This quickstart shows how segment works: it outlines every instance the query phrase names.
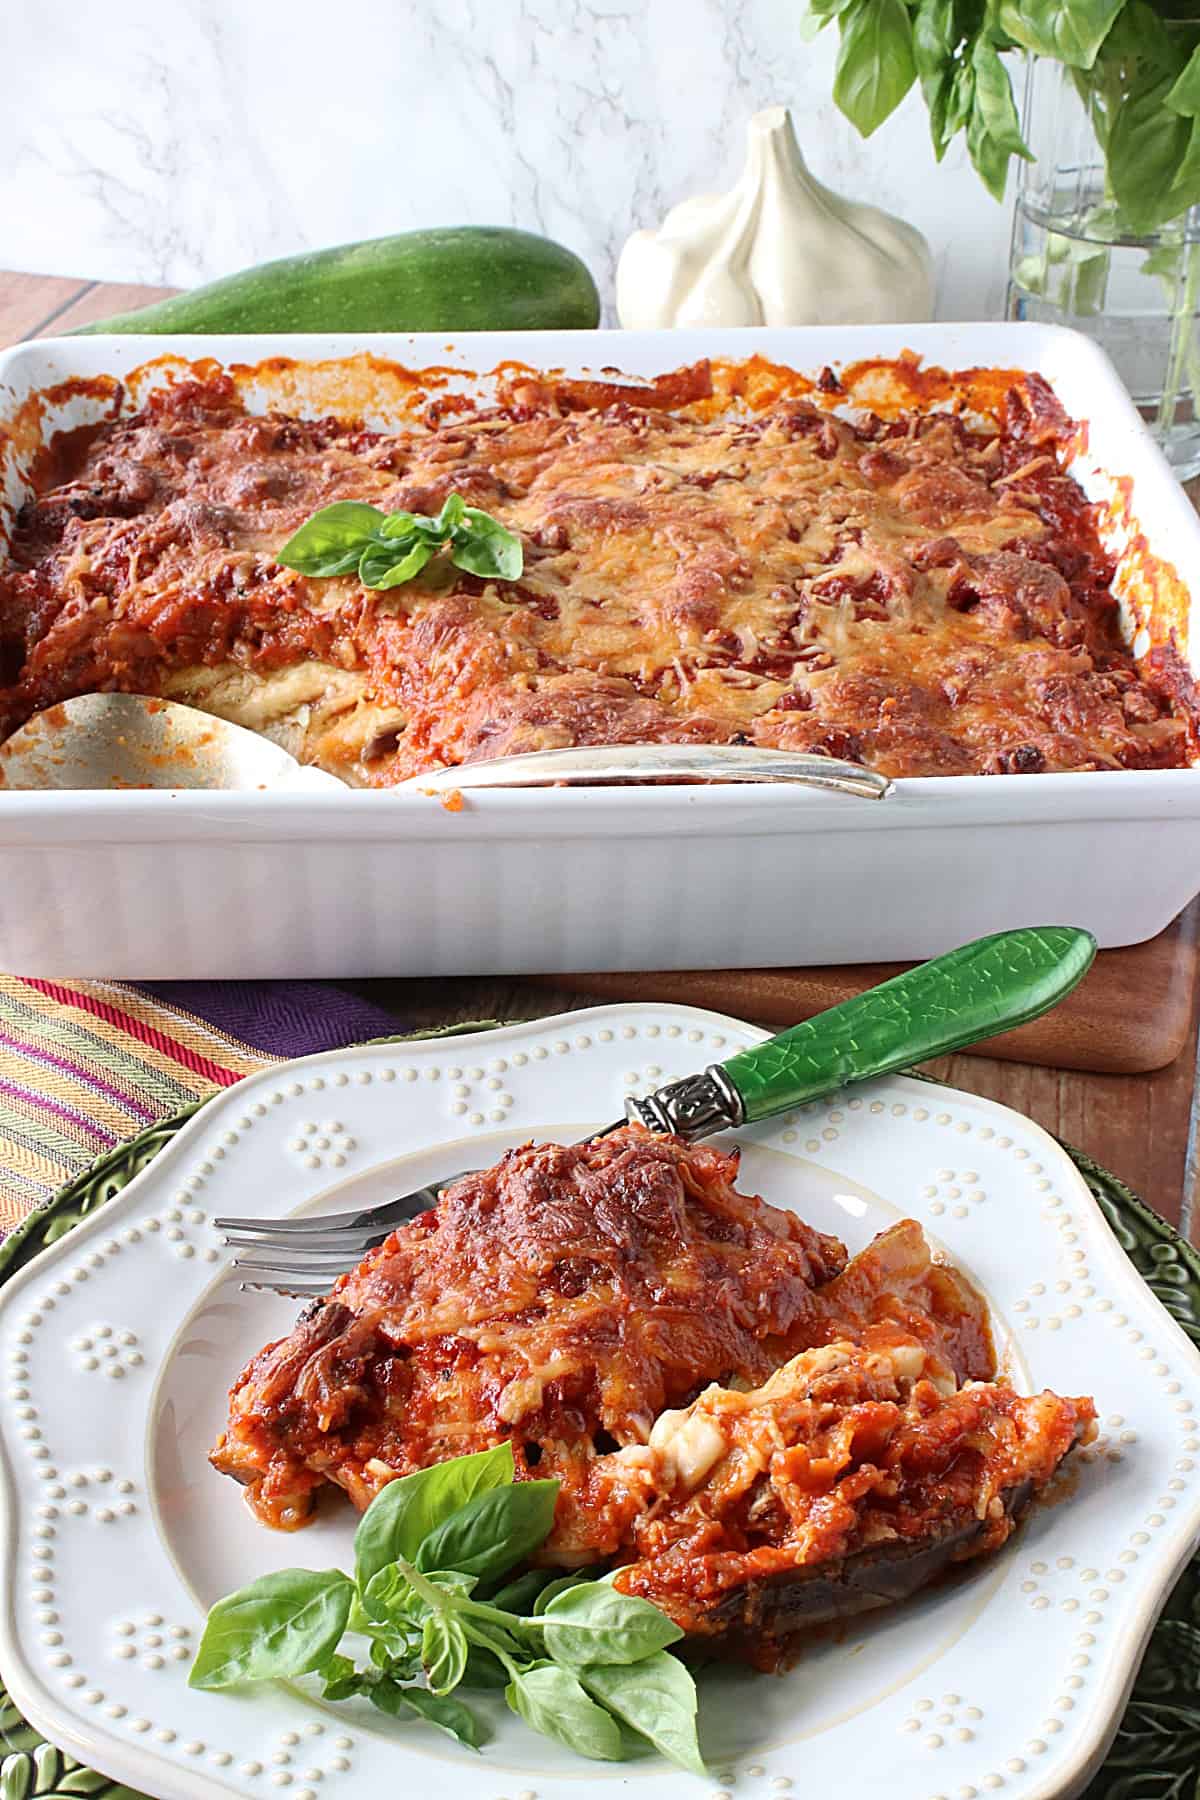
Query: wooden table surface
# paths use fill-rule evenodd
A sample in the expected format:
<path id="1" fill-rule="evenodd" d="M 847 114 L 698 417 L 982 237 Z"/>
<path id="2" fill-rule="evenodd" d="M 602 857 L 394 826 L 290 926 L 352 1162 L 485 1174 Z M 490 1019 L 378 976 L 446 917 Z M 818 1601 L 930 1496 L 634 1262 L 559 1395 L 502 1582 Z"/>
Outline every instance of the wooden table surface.
<path id="1" fill-rule="evenodd" d="M 1192 1028 L 1187 1049 L 1174 1064 L 1152 1075 L 1116 1076 L 1051 1070 L 978 1057 L 956 1056 L 928 1065 L 930 1072 L 958 1087 L 993 1098 L 1033 1117 L 1050 1131 L 1087 1151 L 1200 1243 L 1200 1211 L 1197 1207 L 1197 1026 L 1200 1022 L 1200 992 L 1193 995 Z M 587 996 L 509 980 L 456 979 L 373 982 L 356 985 L 417 1028 L 470 1019 L 535 1017 L 588 1004 Z M 0 272 L 0 344 L 66 331 L 109 314 L 156 299 L 167 290 Z"/>

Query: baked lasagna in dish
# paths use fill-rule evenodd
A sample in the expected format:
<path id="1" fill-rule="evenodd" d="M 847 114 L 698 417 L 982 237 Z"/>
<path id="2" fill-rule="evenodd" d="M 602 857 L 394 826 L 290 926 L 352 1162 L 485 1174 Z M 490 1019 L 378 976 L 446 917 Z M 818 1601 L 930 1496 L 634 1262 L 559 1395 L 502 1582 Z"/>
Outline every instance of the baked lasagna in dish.
<path id="1" fill-rule="evenodd" d="M 580 1147 L 525 1146 L 445 1189 L 437 1207 L 402 1227 L 300 1317 L 291 1334 L 256 1355 L 232 1386 L 227 1427 L 211 1455 L 216 1468 L 242 1482 L 257 1516 L 285 1529 L 305 1524 L 323 1487 L 340 1487 L 361 1511 L 390 1480 L 451 1457 L 510 1441 L 518 1475 L 560 1480 L 555 1525 L 540 1558 L 568 1568 L 613 1563 L 619 1587 L 655 1601 L 690 1634 L 770 1666 L 800 1628 L 903 1598 L 950 1566 L 1003 1545 L 1023 1509 L 1095 1427 L 1090 1399 L 1018 1394 L 998 1373 L 984 1302 L 961 1273 L 934 1260 L 919 1225 L 903 1220 L 850 1260 L 843 1244 L 736 1187 L 737 1154 L 627 1127 Z"/>
<path id="2" fill-rule="evenodd" d="M 499 377 L 494 405 L 444 393 L 383 431 L 342 420 L 250 415 L 230 374 L 175 380 L 136 412 L 60 440 L 18 520 L 0 582 L 0 738 L 37 711 L 86 690 L 117 689 L 181 699 L 257 730 L 354 784 L 385 786 L 429 768 L 538 749 L 602 743 L 736 743 L 824 752 L 900 776 L 1171 767 L 1188 763 L 1196 694 L 1175 645 L 1161 642 L 1136 664 L 1123 642 L 1095 510 L 1066 471 L 1076 431 L 1040 376 L 1013 375 L 988 419 L 964 408 L 838 415 L 839 381 L 828 370 L 805 397 L 793 381 L 747 404 L 745 366 L 700 364 L 649 383 L 562 380 L 514 368 Z M 525 571 L 517 581 L 490 581 L 435 560 L 406 585 L 375 592 L 351 574 L 316 580 L 279 564 L 278 551 L 315 511 L 341 500 L 431 515 L 454 493 L 520 537 Z"/>

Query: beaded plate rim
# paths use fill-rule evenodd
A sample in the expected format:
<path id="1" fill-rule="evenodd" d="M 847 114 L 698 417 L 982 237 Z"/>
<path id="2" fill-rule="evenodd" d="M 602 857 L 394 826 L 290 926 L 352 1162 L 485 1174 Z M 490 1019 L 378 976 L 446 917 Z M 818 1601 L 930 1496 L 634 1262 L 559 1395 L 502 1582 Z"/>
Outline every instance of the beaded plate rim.
<path id="1" fill-rule="evenodd" d="M 1087 1790 L 1088 1796 L 1159 1796 L 1171 1800 L 1185 1791 L 1181 1783 L 1196 1766 L 1194 1751 L 1200 1743 L 1200 1708 L 1186 1704 L 1187 1694 L 1194 1695 L 1200 1666 L 1200 1561 L 1191 1561 L 1153 1632 L 1147 1664 L 1108 1759 Z M 1200 1255 L 1123 1183 L 1082 1152 L 1062 1144 L 1136 1268 L 1194 1345 L 1200 1343 Z M 179 1130 L 210 1102 L 195 1104 L 105 1154 L 30 1217 L 0 1247 L 0 1283 L 117 1194 L 171 1142 Z M 0 1692 L 0 1752 L 8 1751 L 0 1771 L 2 1791 L 32 1796 L 61 1792 L 119 1797 L 132 1791 L 42 1745 L 46 1741 L 21 1719 L 8 1696 Z M 373 1041 L 412 1047 L 433 1037 L 486 1031 L 494 1023 L 480 1021 L 441 1033 L 391 1037 Z M 1164 1720 L 1170 1714 L 1172 1743 L 1164 1743 Z M 276 1065 L 269 1072 L 277 1078 L 289 1065 Z"/>

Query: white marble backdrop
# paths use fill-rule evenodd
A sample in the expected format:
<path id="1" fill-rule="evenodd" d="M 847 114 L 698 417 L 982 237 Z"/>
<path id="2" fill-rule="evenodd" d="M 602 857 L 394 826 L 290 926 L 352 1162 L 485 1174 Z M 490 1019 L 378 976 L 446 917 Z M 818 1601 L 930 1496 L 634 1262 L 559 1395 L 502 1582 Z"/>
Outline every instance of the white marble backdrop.
<path id="1" fill-rule="evenodd" d="M 632 226 L 654 224 L 679 198 L 728 185 L 741 163 L 745 120 L 764 105 L 789 104 L 813 171 L 833 186 L 901 212 L 927 233 L 937 258 L 941 317 L 996 317 L 1003 305 L 1009 210 L 989 199 L 957 144 L 940 169 L 931 157 L 923 108 L 915 97 L 868 144 L 860 141 L 831 104 L 833 36 L 804 41 L 798 0 L 341 0 L 0 0 L 0 267 L 118 280 L 188 285 L 274 255 L 423 225 L 468 222 L 522 225 L 564 241 L 587 259 L 609 301 L 617 252 Z"/>

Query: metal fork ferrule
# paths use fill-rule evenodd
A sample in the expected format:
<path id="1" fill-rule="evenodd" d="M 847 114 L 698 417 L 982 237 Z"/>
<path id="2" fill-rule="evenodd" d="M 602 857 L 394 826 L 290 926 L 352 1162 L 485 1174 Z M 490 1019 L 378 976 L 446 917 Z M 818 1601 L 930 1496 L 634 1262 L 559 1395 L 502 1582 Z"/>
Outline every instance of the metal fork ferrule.
<path id="1" fill-rule="evenodd" d="M 640 1123 L 653 1132 L 677 1135 L 689 1141 L 720 1130 L 736 1128 L 745 1121 L 745 1107 L 741 1095 L 720 1064 L 713 1064 L 698 1074 L 670 1083 L 642 1098 L 625 1096 L 626 1119 Z"/>

